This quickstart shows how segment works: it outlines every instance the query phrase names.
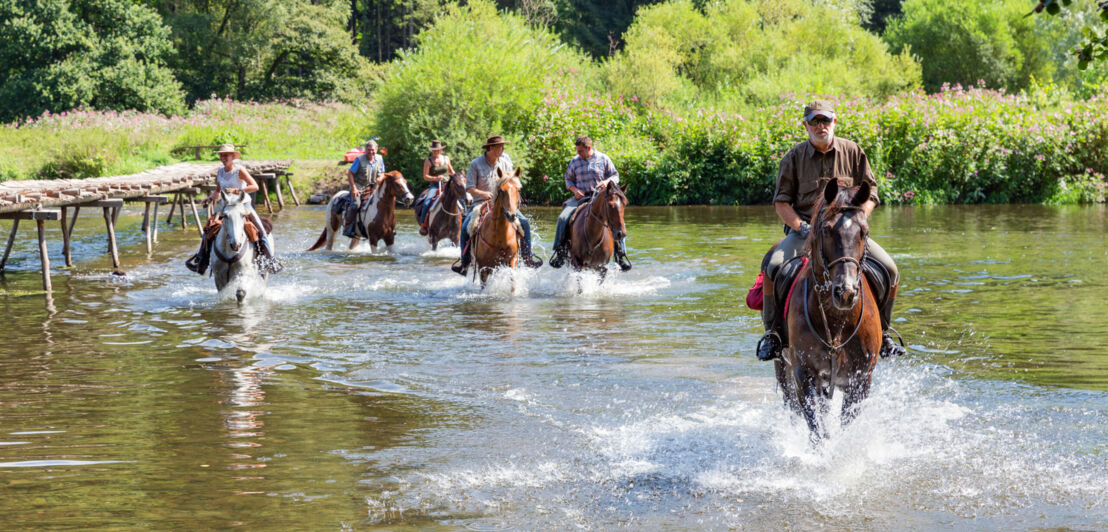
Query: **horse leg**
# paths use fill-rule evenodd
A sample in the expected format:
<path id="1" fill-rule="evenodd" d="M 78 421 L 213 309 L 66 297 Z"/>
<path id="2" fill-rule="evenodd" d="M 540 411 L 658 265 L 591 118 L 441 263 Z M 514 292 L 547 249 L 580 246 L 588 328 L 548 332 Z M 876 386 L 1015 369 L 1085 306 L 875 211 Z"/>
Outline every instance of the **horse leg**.
<path id="1" fill-rule="evenodd" d="M 822 440 L 828 437 L 827 431 L 823 425 L 823 421 L 827 408 L 826 401 L 821 392 L 819 381 L 814 372 L 798 366 L 794 371 L 797 385 L 797 398 L 801 406 L 802 413 L 808 425 L 810 432 L 810 441 L 817 446 Z"/>
<path id="2" fill-rule="evenodd" d="M 868 397 L 871 387 L 872 381 L 870 375 L 860 375 L 856 378 L 852 378 L 846 390 L 842 407 L 841 420 L 841 425 L 845 426 L 852 422 L 860 412 L 861 406 L 861 402 Z"/>
<path id="3" fill-rule="evenodd" d="M 791 410 L 799 415 L 803 415 L 803 411 L 797 397 L 797 392 L 795 384 L 789 379 L 789 375 L 786 364 L 780 357 L 774 360 L 776 380 L 781 391 L 784 404 Z"/>
<path id="4" fill-rule="evenodd" d="M 601 266 L 597 268 L 597 272 L 599 277 L 599 284 L 603 284 L 606 278 L 608 271 L 606 267 Z"/>

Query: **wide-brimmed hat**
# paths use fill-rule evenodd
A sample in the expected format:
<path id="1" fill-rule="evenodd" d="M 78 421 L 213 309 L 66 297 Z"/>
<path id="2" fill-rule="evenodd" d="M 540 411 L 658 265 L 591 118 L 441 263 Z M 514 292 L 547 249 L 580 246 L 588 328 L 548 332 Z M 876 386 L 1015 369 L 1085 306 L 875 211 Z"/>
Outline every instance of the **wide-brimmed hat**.
<path id="1" fill-rule="evenodd" d="M 233 144 L 222 144 L 216 152 L 217 154 L 228 153 L 233 153 L 238 154 L 240 153 Z"/>
<path id="2" fill-rule="evenodd" d="M 815 116 L 823 116 L 833 120 L 837 117 L 832 104 L 825 100 L 815 100 L 805 106 L 803 119 L 807 122 L 810 122 Z"/>
<path id="3" fill-rule="evenodd" d="M 433 140 L 430 145 L 429 148 L 431 150 L 443 150 L 445 147 L 443 143 L 439 140 Z"/>
<path id="4" fill-rule="evenodd" d="M 482 147 L 482 149 L 487 149 L 492 146 L 497 145 L 501 145 L 509 143 L 500 135 L 495 135 L 490 137 Z"/>

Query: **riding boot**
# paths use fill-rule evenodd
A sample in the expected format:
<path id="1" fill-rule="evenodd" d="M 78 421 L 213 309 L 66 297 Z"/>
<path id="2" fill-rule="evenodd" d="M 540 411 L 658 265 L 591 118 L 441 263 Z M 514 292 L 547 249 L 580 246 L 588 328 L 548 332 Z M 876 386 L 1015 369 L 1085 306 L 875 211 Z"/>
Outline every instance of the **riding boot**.
<path id="1" fill-rule="evenodd" d="M 462 249 L 460 258 L 451 267 L 452 271 L 463 276 L 467 274 L 468 267 L 471 260 L 470 252 L 468 242 Z"/>
<path id="2" fill-rule="evenodd" d="M 199 249 L 196 254 L 188 259 L 185 264 L 188 269 L 196 273 L 203 275 L 206 271 L 210 263 L 211 243 L 206 237 L 203 238 Z"/>
<path id="3" fill-rule="evenodd" d="M 783 333 L 784 329 L 783 318 L 777 308 L 777 302 L 772 283 L 764 284 L 762 318 L 766 332 L 757 345 L 757 358 L 762 361 L 768 361 L 780 357 L 785 344 Z"/>
<path id="4" fill-rule="evenodd" d="M 625 272 L 631 270 L 632 265 L 627 256 L 625 246 L 624 240 L 619 238 L 614 238 L 615 242 L 615 249 L 614 251 L 615 259 L 621 270 Z"/>
<path id="5" fill-rule="evenodd" d="M 564 264 L 568 254 L 568 245 L 563 242 L 554 247 L 554 253 L 549 262 L 550 266 L 554 268 L 561 268 Z"/>
<path id="6" fill-rule="evenodd" d="M 543 261 L 536 259 L 532 254 L 532 250 L 530 244 L 527 239 L 523 239 L 520 251 L 520 256 L 524 264 L 525 265 L 531 268 L 537 268 L 542 267 Z"/>
<path id="7" fill-rule="evenodd" d="M 892 311 L 894 306 L 896 287 L 890 289 L 890 293 L 886 300 L 879 310 L 881 320 L 883 336 L 880 357 L 885 358 L 892 356 L 902 356 L 906 354 L 906 350 L 902 344 L 898 344 L 893 338 L 889 331 Z"/>
<path id="8" fill-rule="evenodd" d="M 355 226 L 359 209 L 356 200 L 350 200 L 344 213 L 344 225 L 343 236 L 350 238 L 356 238 Z"/>

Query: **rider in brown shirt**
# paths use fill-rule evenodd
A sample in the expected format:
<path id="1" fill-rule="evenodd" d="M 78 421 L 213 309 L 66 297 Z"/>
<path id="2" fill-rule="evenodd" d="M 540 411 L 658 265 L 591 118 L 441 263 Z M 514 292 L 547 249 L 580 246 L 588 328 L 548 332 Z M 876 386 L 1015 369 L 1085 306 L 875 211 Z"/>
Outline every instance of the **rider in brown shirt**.
<path id="1" fill-rule="evenodd" d="M 786 237 L 763 259 L 763 271 L 770 287 L 786 279 L 777 279 L 781 265 L 802 254 L 814 206 L 829 179 L 837 179 L 840 185 L 851 187 L 867 182 L 872 190 L 870 198 L 862 207 L 868 217 L 879 202 L 876 182 L 864 151 L 854 142 L 833 136 L 837 117 L 830 102 L 817 100 L 805 106 L 803 120 L 809 139 L 796 145 L 785 155 L 780 164 L 774 199 L 775 210 L 785 224 Z M 867 239 L 867 254 L 881 265 L 887 274 L 887 289 L 880 311 L 883 330 L 882 356 L 903 355 L 905 350 L 893 341 L 888 332 L 888 328 L 899 278 L 896 266 L 889 255 L 872 239 Z M 765 294 L 762 315 L 767 332 L 758 345 L 757 355 L 760 360 L 769 360 L 779 357 L 785 343 L 787 325 L 772 291 Z"/>

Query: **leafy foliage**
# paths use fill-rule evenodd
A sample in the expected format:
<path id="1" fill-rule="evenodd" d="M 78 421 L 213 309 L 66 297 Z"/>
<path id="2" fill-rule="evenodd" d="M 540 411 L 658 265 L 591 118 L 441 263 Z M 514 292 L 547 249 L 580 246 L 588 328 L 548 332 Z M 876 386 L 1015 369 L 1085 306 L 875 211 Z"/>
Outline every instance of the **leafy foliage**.
<path id="1" fill-rule="evenodd" d="M 980 2 L 973 0 L 907 0 L 902 4 L 903 16 L 891 19 L 883 36 L 897 52 L 908 50 L 919 59 L 923 69 L 923 87 L 930 92 L 937 91 L 944 83 L 979 84 L 979 80 L 991 87 L 1013 90 L 1028 86 L 1032 78 L 1049 79 L 1054 71 L 1048 60 L 1049 43 L 1042 32 L 1036 31 L 1035 20 L 1025 17 L 1026 5 L 1025 0 L 1004 0 L 996 2 Z"/>
<path id="2" fill-rule="evenodd" d="M 726 0 L 707 4 L 702 13 L 688 0 L 677 0 L 641 9 L 626 36 L 626 48 L 607 63 L 607 79 L 614 93 L 637 96 L 652 104 L 713 105 L 737 110 L 775 101 L 784 88 L 793 92 L 847 93 L 883 97 L 919 86 L 919 67 L 906 53 L 891 56 L 881 40 L 861 28 L 857 11 L 805 0 Z"/>
<path id="3" fill-rule="evenodd" d="M 527 169 L 529 163 L 525 145 L 521 143 L 528 120 L 541 101 L 544 89 L 556 86 L 581 86 L 589 81 L 590 63 L 583 55 L 568 48 L 547 30 L 531 26 L 521 16 L 509 14 L 499 16 L 492 2 L 477 0 L 464 7 L 452 6 L 426 31 L 418 36 L 418 49 L 403 52 L 390 67 L 375 95 L 381 110 L 377 116 L 376 133 L 389 151 L 390 165 L 397 165 L 405 175 L 419 175 L 422 160 L 427 156 L 426 146 L 431 139 L 441 138 L 459 171 L 482 151 L 480 147 L 489 135 L 502 134 L 511 142 L 507 150 L 517 166 Z"/>
<path id="4" fill-rule="evenodd" d="M 357 51 L 345 29 L 350 13 L 349 4 L 342 0 L 159 0 L 154 3 L 173 30 L 176 55 L 171 65 L 184 84 L 190 102 L 215 96 L 239 99 L 306 98 L 321 100 L 332 99 L 352 100 L 364 96 L 375 71 Z"/>
<path id="5" fill-rule="evenodd" d="M 0 122 L 37 115 L 45 111 L 58 112 L 84 106 L 106 109 L 135 109 L 172 113 L 182 110 L 182 95 L 180 86 L 164 63 L 171 50 L 168 30 L 154 12 L 129 0 L 8 0 L 0 4 L 0 73 Z"/>

